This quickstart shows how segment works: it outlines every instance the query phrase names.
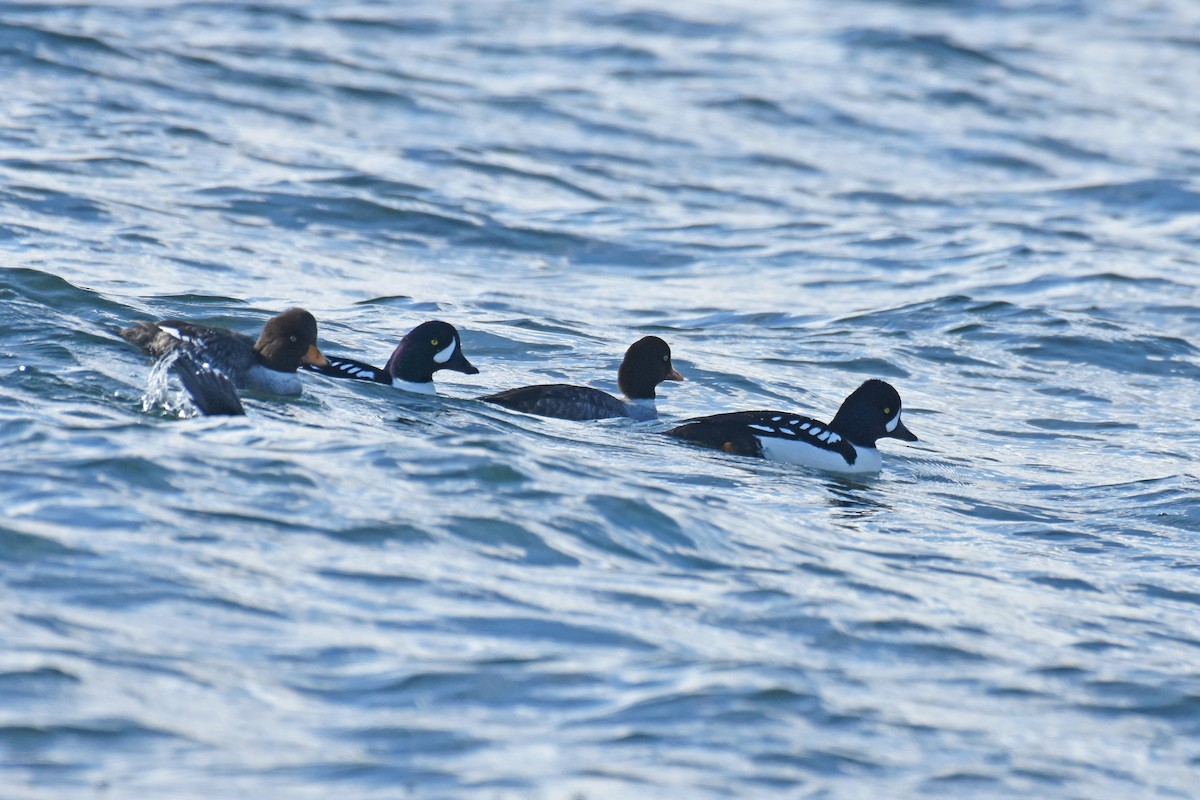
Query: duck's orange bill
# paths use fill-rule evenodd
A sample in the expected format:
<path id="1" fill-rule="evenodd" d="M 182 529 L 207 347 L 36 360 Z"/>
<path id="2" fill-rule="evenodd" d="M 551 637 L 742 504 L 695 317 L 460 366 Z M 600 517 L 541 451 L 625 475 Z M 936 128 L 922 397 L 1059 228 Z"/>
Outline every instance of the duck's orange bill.
<path id="1" fill-rule="evenodd" d="M 301 359 L 302 363 L 320 366 L 328 366 L 328 361 L 314 343 L 308 349 L 304 356 Z"/>

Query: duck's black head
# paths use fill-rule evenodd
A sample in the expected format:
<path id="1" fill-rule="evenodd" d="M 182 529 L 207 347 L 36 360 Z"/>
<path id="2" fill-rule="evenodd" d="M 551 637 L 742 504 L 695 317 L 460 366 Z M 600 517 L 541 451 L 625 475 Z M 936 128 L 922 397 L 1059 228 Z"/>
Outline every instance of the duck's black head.
<path id="1" fill-rule="evenodd" d="M 670 348 L 664 340 L 655 336 L 647 336 L 634 343 L 627 351 L 618 372 L 618 385 L 621 392 L 630 400 L 654 399 L 656 386 L 666 380 L 682 381 L 686 380 L 672 366 Z"/>
<path id="2" fill-rule="evenodd" d="M 917 437 L 907 429 L 901 419 L 901 399 L 896 389 L 886 382 L 878 379 L 871 379 L 866 381 L 844 401 L 829 428 L 854 444 L 873 447 L 878 438 L 894 438 L 906 441 L 917 441 Z"/>
<path id="3" fill-rule="evenodd" d="M 326 360 L 316 345 L 317 337 L 317 323 L 311 312 L 298 308 L 292 308 L 268 320 L 254 348 L 262 364 L 271 369 L 283 372 L 295 372 L 301 364 L 326 365 Z"/>
<path id="4" fill-rule="evenodd" d="M 437 370 L 448 369 L 468 374 L 476 374 L 480 371 L 470 363 L 463 354 L 459 334 L 453 325 L 442 321 L 427 321 L 416 327 L 403 338 L 388 361 L 386 369 L 396 379 L 412 383 L 427 383 L 433 380 L 433 375 Z"/>

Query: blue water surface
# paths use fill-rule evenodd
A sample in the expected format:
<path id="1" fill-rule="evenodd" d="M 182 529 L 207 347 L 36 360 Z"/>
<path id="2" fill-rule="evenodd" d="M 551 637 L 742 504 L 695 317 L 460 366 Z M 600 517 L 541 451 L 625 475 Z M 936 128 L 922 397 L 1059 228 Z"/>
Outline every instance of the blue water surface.
<path id="1" fill-rule="evenodd" d="M 1195 797 L 1200 782 L 1200 471 L 1196 462 L 1200 355 L 1200 5 L 1188 0 L 911 0 L 523 2 L 519 1 L 0 2 L 0 798 L 86 798 L 991 798 Z M 113 332 L 136 320 L 181 316 L 254 334 L 269 316 L 295 304 L 315 312 L 324 351 L 381 364 L 404 333 L 425 318 L 453 321 L 480 375 L 442 374 L 438 398 L 307 375 L 301 400 L 248 395 L 246 418 L 198 418 L 178 389 Z M 675 420 L 718 411 L 771 407 L 826 418 L 868 376 L 894 383 L 919 443 L 883 442 L 884 472 L 855 480 L 688 447 L 658 434 Z M 575 423 L 522 416 L 472 398 L 526 383 L 569 381 L 612 390 L 623 349 L 649 333 L 666 338 L 687 381 L 660 392 L 660 422 Z"/>

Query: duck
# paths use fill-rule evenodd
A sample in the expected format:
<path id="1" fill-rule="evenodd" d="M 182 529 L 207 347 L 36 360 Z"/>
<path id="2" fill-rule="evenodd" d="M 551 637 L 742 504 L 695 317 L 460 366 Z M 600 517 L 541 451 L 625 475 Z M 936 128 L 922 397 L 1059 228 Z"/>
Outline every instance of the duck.
<path id="1" fill-rule="evenodd" d="M 892 385 L 880 379 L 871 379 L 864 382 L 847 397 L 831 422 L 825 423 L 810 417 L 783 411 L 746 411 L 720 414 L 690 419 L 667 431 L 666 435 L 731 454 L 771 459 L 832 472 L 847 473 L 875 473 L 882 468 L 882 457 L 875 443 L 881 438 L 891 438 L 912 442 L 919 440 L 905 425 L 901 418 L 902 406 L 900 395 Z"/>
<path id="2" fill-rule="evenodd" d="M 300 396 L 303 387 L 297 373 L 301 365 L 324 366 L 327 362 L 317 345 L 317 321 L 311 313 L 301 308 L 291 308 L 269 319 L 256 340 L 233 330 L 177 319 L 138 323 L 118 331 L 119 335 L 149 355 L 162 359 L 172 359 L 171 367 L 180 378 L 199 411 L 205 415 L 244 415 L 237 389 L 248 389 L 288 396 Z"/>
<path id="3" fill-rule="evenodd" d="M 452 324 L 438 320 L 431 320 L 420 324 L 404 336 L 383 368 L 343 356 L 328 356 L 324 365 L 307 365 L 306 369 L 334 378 L 361 380 L 389 385 L 402 390 L 424 394 L 437 395 L 433 373 L 446 369 L 470 375 L 480 372 L 463 354 L 460 334 Z"/>
<path id="4" fill-rule="evenodd" d="M 628 347 L 618 371 L 618 386 L 625 399 L 621 399 L 595 388 L 565 384 L 546 384 L 521 387 L 483 396 L 480 400 L 529 414 L 578 421 L 625 417 L 641 421 L 657 419 L 656 387 L 664 381 L 682 381 L 686 379 L 672 366 L 670 346 L 658 336 L 646 336 Z"/>

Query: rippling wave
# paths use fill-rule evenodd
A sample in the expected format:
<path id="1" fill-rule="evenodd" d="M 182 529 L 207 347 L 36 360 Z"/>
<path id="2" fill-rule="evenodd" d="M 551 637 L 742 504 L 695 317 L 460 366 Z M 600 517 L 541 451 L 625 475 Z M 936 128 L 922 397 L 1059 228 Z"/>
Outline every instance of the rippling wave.
<path id="1" fill-rule="evenodd" d="M 1016 0 L 786 4 L 327 4 L 295 3 L 0 3 L 0 251 L 0 626 L 0 784 L 7 799 L 82 796 L 630 797 L 873 796 L 1070 797 L 1187 796 L 1194 791 L 1197 706 L 1196 467 L 1198 149 L 1190 80 L 1200 66 L 1196 8 L 1182 1 L 1110 6 Z M 305 395 L 291 402 L 249 393 L 245 419 L 199 418 L 174 379 L 115 334 L 132 321 L 182 316 L 250 333 L 293 304 L 316 313 L 323 350 L 379 364 L 417 322 L 451 320 L 480 375 L 439 377 L 440 398 L 305 375 Z M 895 383 L 918 444 L 885 443 L 882 475 L 859 481 L 683 446 L 659 433 L 687 416 L 750 408 L 782 408 L 826 418 L 868 376 Z M 660 421 L 581 424 L 515 414 L 473 398 L 531 382 L 575 382 L 613 391 L 624 348 L 650 333 L 667 339 L 686 379 L 659 392 Z"/>

